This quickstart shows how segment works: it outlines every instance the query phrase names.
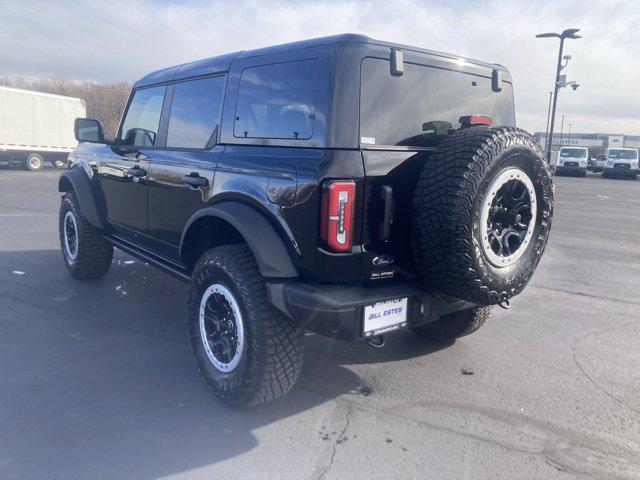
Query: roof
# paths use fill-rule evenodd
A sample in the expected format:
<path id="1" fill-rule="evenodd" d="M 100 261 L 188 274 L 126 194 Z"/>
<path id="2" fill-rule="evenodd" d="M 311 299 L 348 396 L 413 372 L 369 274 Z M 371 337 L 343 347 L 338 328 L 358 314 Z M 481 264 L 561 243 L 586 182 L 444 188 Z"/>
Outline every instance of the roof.
<path id="1" fill-rule="evenodd" d="M 11 91 L 35 96 L 39 96 L 52 98 L 56 98 L 68 100 L 72 100 L 85 104 L 84 100 L 80 98 L 60 95 L 42 92 L 26 89 L 21 89 L 10 87 L 0 86 L 0 90 L 5 91 Z"/>
<path id="2" fill-rule="evenodd" d="M 219 72 L 227 71 L 235 59 L 249 58 L 258 56 L 275 54 L 289 51 L 322 46 L 334 46 L 359 43 L 363 44 L 380 45 L 409 51 L 413 51 L 451 59 L 461 60 L 488 67 L 507 71 L 502 65 L 483 62 L 467 58 L 407 45 L 372 39 L 365 35 L 348 33 L 317 38 L 227 54 L 162 69 L 150 73 L 143 77 L 135 83 L 134 88 L 185 78 Z"/>

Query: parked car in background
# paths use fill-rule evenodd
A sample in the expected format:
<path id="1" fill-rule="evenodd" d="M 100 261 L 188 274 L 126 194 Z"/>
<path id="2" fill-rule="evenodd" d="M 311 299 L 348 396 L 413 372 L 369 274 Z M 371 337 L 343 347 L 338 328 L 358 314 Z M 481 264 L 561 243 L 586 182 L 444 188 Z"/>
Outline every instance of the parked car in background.
<path id="1" fill-rule="evenodd" d="M 75 118 L 86 116 L 86 107 L 83 99 L 0 86 L 0 165 L 19 164 L 26 170 L 40 170 L 46 162 L 51 162 L 56 168 L 64 168 L 68 163 L 68 155 L 77 145 L 74 135 L 74 124 Z"/>
<path id="2" fill-rule="evenodd" d="M 562 147 L 559 152 L 558 163 L 556 167 L 556 175 L 565 174 L 572 174 L 586 176 L 587 170 L 589 152 L 587 148 L 579 147 Z"/>
<path id="3" fill-rule="evenodd" d="M 638 173 L 638 150 L 633 148 L 611 148 L 606 150 L 606 160 L 603 171 L 603 177 L 609 178 L 612 177 L 624 177 L 637 179 Z"/>

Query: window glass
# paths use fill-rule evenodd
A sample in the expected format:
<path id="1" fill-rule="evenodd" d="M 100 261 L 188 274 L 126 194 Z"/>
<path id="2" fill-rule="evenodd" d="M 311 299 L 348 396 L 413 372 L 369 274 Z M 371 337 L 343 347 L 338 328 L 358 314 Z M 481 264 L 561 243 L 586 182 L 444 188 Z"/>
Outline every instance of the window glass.
<path id="1" fill-rule="evenodd" d="M 121 135 L 123 135 L 120 144 L 136 146 L 155 146 L 158 132 L 160 118 L 166 89 L 166 86 L 157 86 L 159 87 L 147 88 L 136 91 L 130 104 L 125 118 L 123 123 Z"/>
<path id="2" fill-rule="evenodd" d="M 219 122 L 226 78 L 225 76 L 214 77 L 182 82 L 175 84 L 169 119 L 167 138 L 167 147 L 202 148 L 216 140 L 212 137 L 216 135 Z"/>
<path id="3" fill-rule="evenodd" d="M 364 146 L 373 145 L 431 147 L 436 145 L 453 129 L 460 128 L 459 117 L 476 114 L 491 116 L 493 125 L 511 126 L 515 124 L 512 87 L 503 81 L 501 93 L 492 91 L 491 79 L 478 76 L 405 62 L 403 76 L 391 76 L 389 60 L 368 58 L 363 61 L 361 75 L 360 143 Z"/>
<path id="4" fill-rule="evenodd" d="M 638 150 L 623 150 L 619 149 L 617 150 L 609 150 L 609 158 L 633 160 L 638 158 Z"/>
<path id="5" fill-rule="evenodd" d="M 560 156 L 563 157 L 575 157 L 573 158 L 583 157 L 587 155 L 587 153 L 586 149 L 578 148 L 562 148 L 560 152 Z"/>
<path id="6" fill-rule="evenodd" d="M 234 127 L 235 137 L 256 138 L 304 139 L 312 137 L 315 110 L 318 68 L 318 59 L 313 59 L 246 68 L 242 73 L 240 82 Z"/>

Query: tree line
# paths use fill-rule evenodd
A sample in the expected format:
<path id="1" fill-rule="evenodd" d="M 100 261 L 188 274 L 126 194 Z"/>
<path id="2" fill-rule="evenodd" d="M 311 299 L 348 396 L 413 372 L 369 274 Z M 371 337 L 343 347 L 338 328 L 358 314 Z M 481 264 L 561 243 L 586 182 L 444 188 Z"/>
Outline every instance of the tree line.
<path id="1" fill-rule="evenodd" d="M 98 119 L 104 126 L 105 134 L 111 136 L 115 135 L 123 111 L 126 105 L 127 99 L 132 87 L 132 83 L 124 81 L 116 82 L 99 82 L 84 80 L 75 80 L 66 76 L 32 77 L 7 77 L 0 77 L 0 85 L 10 87 L 80 98 L 85 101 L 88 118 Z"/>

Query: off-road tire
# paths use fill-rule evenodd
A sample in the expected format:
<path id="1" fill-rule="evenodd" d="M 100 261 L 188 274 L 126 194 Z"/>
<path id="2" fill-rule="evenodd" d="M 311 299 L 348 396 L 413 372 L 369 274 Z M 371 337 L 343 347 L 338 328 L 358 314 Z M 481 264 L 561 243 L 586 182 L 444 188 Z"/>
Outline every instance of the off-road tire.
<path id="1" fill-rule="evenodd" d="M 465 310 L 446 315 L 435 322 L 412 329 L 422 337 L 433 341 L 442 342 L 449 342 L 461 337 L 468 335 L 474 332 L 484 325 L 490 317 L 492 312 L 493 307 L 479 307 Z"/>
<path id="2" fill-rule="evenodd" d="M 30 153 L 22 162 L 22 169 L 30 171 L 37 171 L 42 169 L 44 165 L 44 160 L 41 154 L 35 153 Z"/>
<path id="3" fill-rule="evenodd" d="M 59 214 L 59 235 L 63 259 L 71 275 L 78 280 L 88 280 L 103 277 L 108 271 L 112 263 L 113 247 L 101 236 L 101 232 L 90 224 L 83 215 L 78 201 L 74 191 L 68 191 L 62 198 Z M 77 254 L 75 259 L 71 259 L 66 252 L 64 231 L 65 217 L 68 211 L 72 213 L 75 220 L 77 232 Z"/>
<path id="4" fill-rule="evenodd" d="M 422 276 L 434 290 L 481 305 L 496 304 L 521 292 L 530 279 L 544 251 L 550 231 L 553 207 L 553 186 L 550 171 L 541 148 L 528 132 L 512 127 L 489 127 L 478 126 L 458 131 L 448 136 L 426 163 L 418 181 L 413 200 L 411 236 L 416 263 Z M 537 201 L 537 211 L 532 239 L 515 263 L 499 268 L 490 263 L 482 248 L 480 213 L 491 182 L 506 170 L 514 167 L 521 169 L 529 178 L 534 188 Z"/>
<path id="5" fill-rule="evenodd" d="M 268 302 L 264 281 L 251 251 L 246 244 L 234 244 L 213 248 L 203 254 L 194 268 L 187 301 L 187 325 L 197 369 L 215 394 L 232 405 L 242 407 L 252 407 L 268 402 L 286 394 L 296 382 L 303 363 L 304 353 L 304 329 L 283 314 Z M 208 358 L 201 338 L 199 323 L 200 302 L 206 289 L 215 283 L 222 284 L 231 291 L 239 305 L 244 327 L 244 348 L 238 365 L 229 372 L 220 371 Z"/>

